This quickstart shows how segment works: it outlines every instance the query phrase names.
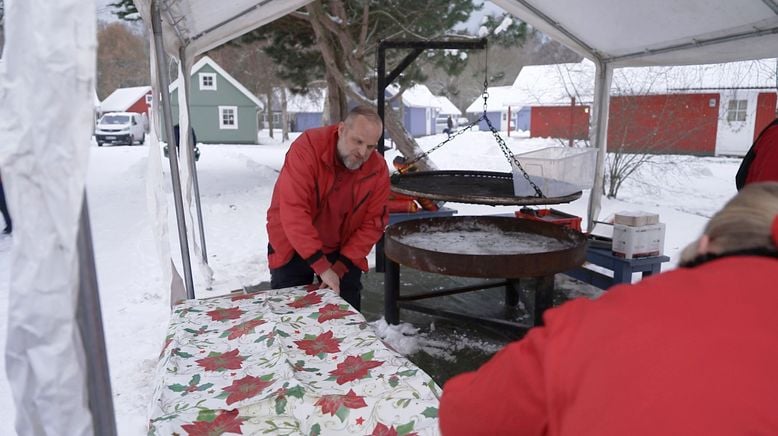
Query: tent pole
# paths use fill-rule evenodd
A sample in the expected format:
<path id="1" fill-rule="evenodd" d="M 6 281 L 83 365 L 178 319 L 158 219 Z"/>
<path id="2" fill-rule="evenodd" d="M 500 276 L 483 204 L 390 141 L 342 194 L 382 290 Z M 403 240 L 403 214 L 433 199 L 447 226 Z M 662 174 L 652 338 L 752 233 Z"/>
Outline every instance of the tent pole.
<path id="1" fill-rule="evenodd" d="M 163 67 L 165 63 L 166 55 L 163 47 L 162 26 L 158 1 L 152 1 L 151 13 L 152 17 L 152 29 L 155 45 L 155 51 L 158 61 L 156 71 L 160 88 L 164 126 L 168 146 L 171 175 L 179 238 L 186 289 L 188 299 L 195 299 L 193 281 L 186 229 L 178 163 L 178 155 L 177 148 L 173 143 L 174 134 L 167 68 Z"/>
<path id="2" fill-rule="evenodd" d="M 609 91 L 611 84 L 613 72 L 613 64 L 596 59 L 595 63 L 596 67 L 595 90 L 593 109 L 593 128 L 589 135 L 593 144 L 597 149 L 597 156 L 594 182 L 590 194 L 587 215 L 587 231 L 591 232 L 599 215 L 603 190 L 604 164 L 607 148 L 607 136 L 609 105 Z"/>
<path id="3" fill-rule="evenodd" d="M 184 71 L 183 77 L 184 79 L 184 88 L 179 87 L 179 92 L 183 90 L 187 108 L 187 114 L 188 124 L 190 128 L 189 133 L 189 145 L 190 149 L 188 162 L 192 176 L 194 195 L 200 240 L 201 251 L 203 262 L 208 263 L 208 261 L 204 231 L 204 226 L 201 207 L 201 201 L 195 155 L 195 147 L 193 129 L 191 117 L 190 96 L 190 89 L 191 75 L 190 71 Z M 182 46 L 179 50 L 179 57 L 182 65 L 186 67 L 189 63 L 186 54 L 186 49 Z"/>
<path id="4" fill-rule="evenodd" d="M 83 344 L 88 374 L 87 383 L 89 406 L 92 417 L 92 423 L 95 434 L 110 436 L 116 435 L 115 417 L 111 391 L 110 376 L 105 343 L 94 257 L 91 229 L 88 211 L 86 191 L 84 191 L 77 242 L 79 265 L 79 290 L 76 317 Z"/>

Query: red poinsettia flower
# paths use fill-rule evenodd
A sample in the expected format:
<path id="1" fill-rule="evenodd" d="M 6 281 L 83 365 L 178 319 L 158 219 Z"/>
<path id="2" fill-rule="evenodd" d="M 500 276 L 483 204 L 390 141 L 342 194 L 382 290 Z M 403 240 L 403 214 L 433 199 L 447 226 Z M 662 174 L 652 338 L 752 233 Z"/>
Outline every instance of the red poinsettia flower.
<path id="1" fill-rule="evenodd" d="M 256 327 L 266 323 L 266 321 L 261 319 L 253 319 L 255 320 L 250 320 L 232 327 L 225 332 L 227 335 L 228 340 L 233 340 L 250 333 L 253 333 Z M 224 337 L 224 334 L 221 336 Z"/>
<path id="2" fill-rule="evenodd" d="M 319 288 L 320 290 L 320 284 L 314 283 L 313 284 L 305 285 L 303 289 L 307 292 L 313 292 L 318 290 Z"/>
<path id="3" fill-rule="evenodd" d="M 296 299 L 292 302 L 287 305 L 294 308 L 301 308 L 320 303 L 322 300 L 320 295 L 316 293 L 309 293 L 304 296 Z"/>
<path id="4" fill-rule="evenodd" d="M 335 370 L 330 371 L 331 376 L 337 376 L 336 382 L 341 385 L 347 382 L 364 378 L 368 373 L 369 369 L 377 367 L 383 364 L 385 362 L 370 360 L 364 360 L 358 356 L 348 356 L 344 361 L 338 364 Z"/>
<path id="5" fill-rule="evenodd" d="M 224 321 L 232 319 L 238 319 L 245 312 L 237 307 L 232 308 L 218 308 L 208 312 L 206 314 L 210 316 L 213 321 Z"/>
<path id="6" fill-rule="evenodd" d="M 226 399 L 226 403 L 229 405 L 242 400 L 256 396 L 264 389 L 272 384 L 274 380 L 265 381 L 257 377 L 249 376 L 234 381 L 231 386 L 224 388 L 224 391 L 229 393 Z"/>
<path id="7" fill-rule="evenodd" d="M 388 427 L 382 423 L 378 422 L 376 426 L 370 436 L 399 436 L 394 426 Z"/>
<path id="8" fill-rule="evenodd" d="M 186 431 L 189 436 L 204 436 L 221 435 L 225 433 L 231 433 L 242 434 L 241 427 L 243 419 L 238 417 L 238 410 L 232 410 L 228 411 L 224 411 L 217 416 L 212 422 L 202 421 L 198 421 L 191 424 L 182 425 L 182 429 Z"/>
<path id="9" fill-rule="evenodd" d="M 333 417 L 337 412 L 341 406 L 351 409 L 356 409 L 364 407 L 367 407 L 364 397 L 356 395 L 354 391 L 350 389 L 346 395 L 326 395 L 321 397 L 315 404 L 315 406 L 321 406 L 322 414 L 328 413 Z"/>
<path id="10" fill-rule="evenodd" d="M 209 371 L 221 371 L 239 369 L 242 367 L 242 363 L 245 358 L 244 356 L 239 355 L 239 350 L 235 349 L 224 353 L 212 353 L 208 357 L 201 359 L 195 361 L 200 366 Z"/>
<path id="11" fill-rule="evenodd" d="M 328 331 L 321 334 L 313 339 L 309 339 L 294 341 L 301 350 L 304 350 L 307 355 L 317 356 L 321 353 L 335 353 L 340 352 L 339 343 L 341 340 L 333 337 L 333 331 Z"/>
<path id="12" fill-rule="evenodd" d="M 356 312 L 341 309 L 338 305 L 334 304 L 328 304 L 319 309 L 318 322 L 322 323 L 328 320 L 335 319 L 343 318 L 347 316 L 355 313 Z"/>

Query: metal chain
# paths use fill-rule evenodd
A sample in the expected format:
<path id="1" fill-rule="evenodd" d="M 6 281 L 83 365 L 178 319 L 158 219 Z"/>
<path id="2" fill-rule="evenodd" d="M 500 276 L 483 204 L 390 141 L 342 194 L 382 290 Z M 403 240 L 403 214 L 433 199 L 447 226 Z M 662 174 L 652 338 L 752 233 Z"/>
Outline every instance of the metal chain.
<path id="1" fill-rule="evenodd" d="M 476 125 L 480 120 L 480 119 L 476 121 L 469 124 L 465 127 L 456 131 L 452 134 L 445 140 L 406 163 L 407 166 L 403 169 L 397 171 L 402 174 L 409 171 L 413 169 L 415 164 L 421 160 L 425 158 L 431 153 L 451 141 L 458 136 L 467 131 Z"/>
<path id="2" fill-rule="evenodd" d="M 464 128 L 459 130 L 452 134 L 445 140 L 408 162 L 406 167 L 402 169 L 398 169 L 392 176 L 393 180 L 399 175 L 410 171 L 414 168 L 415 164 L 422 159 L 426 158 L 429 154 L 438 149 L 466 131 L 477 125 L 481 121 L 485 121 L 509 164 L 513 163 L 521 172 L 523 176 L 534 190 L 538 198 L 546 198 L 541 190 L 531 179 L 529 175 L 511 152 L 507 145 L 487 115 L 488 109 L 488 100 L 489 96 L 488 89 L 488 74 L 486 66 L 483 87 L 483 113 L 481 117 Z"/>

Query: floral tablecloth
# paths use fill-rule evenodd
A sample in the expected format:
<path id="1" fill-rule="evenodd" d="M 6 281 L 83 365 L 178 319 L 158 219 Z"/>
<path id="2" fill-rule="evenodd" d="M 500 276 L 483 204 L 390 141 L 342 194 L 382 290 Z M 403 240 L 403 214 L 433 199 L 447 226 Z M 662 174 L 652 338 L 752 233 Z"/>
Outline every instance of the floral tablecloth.
<path id="1" fill-rule="evenodd" d="M 386 347 L 359 313 L 333 292 L 309 286 L 184 302 L 174 308 L 167 336 L 156 372 L 155 386 L 149 413 L 149 435 L 210 435 L 233 434 L 327 435 L 334 434 L 365 435 L 419 435 L 438 434 L 437 412 L 440 389 L 428 375 L 402 356 Z"/>

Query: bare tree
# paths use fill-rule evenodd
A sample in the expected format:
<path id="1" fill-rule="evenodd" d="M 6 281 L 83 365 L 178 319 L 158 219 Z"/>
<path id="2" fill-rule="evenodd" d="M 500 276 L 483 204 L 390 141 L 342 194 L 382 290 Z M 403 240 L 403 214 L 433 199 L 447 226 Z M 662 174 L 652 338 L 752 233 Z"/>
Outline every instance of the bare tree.
<path id="1" fill-rule="evenodd" d="M 97 91 L 99 98 L 103 99 L 117 88 L 148 85 L 150 81 L 149 76 L 149 61 L 146 41 L 143 36 L 132 30 L 129 25 L 122 22 L 115 22 L 107 23 L 101 22 L 98 26 L 97 75 Z"/>

